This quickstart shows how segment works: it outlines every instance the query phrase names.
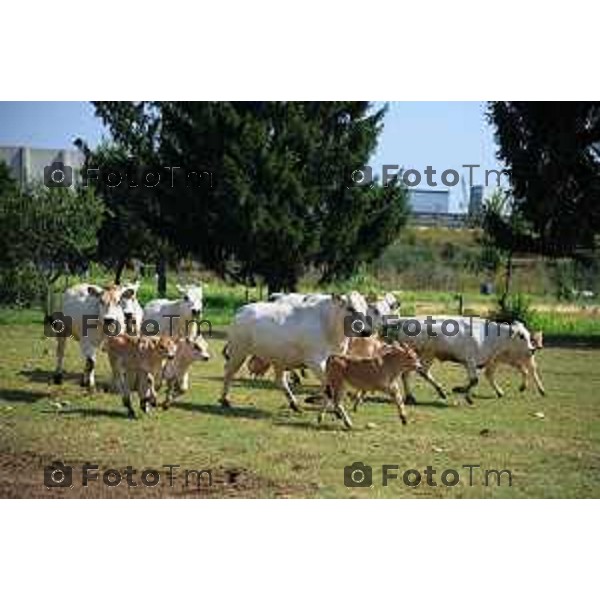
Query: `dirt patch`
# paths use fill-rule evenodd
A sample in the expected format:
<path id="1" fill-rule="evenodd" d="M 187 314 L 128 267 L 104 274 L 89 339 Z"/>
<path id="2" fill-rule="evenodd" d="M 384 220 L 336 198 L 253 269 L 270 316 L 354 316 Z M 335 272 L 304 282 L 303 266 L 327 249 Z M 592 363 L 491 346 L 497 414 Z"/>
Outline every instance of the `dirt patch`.
<path id="1" fill-rule="evenodd" d="M 101 478 L 104 472 L 111 467 L 99 464 L 97 470 L 98 480 L 89 481 L 87 486 L 82 485 L 83 461 L 70 461 L 67 466 L 72 468 L 70 481 L 64 480 L 71 485 L 64 487 L 46 487 L 45 482 L 45 468 L 52 464 L 53 459 L 28 452 L 20 452 L 0 451 L 0 498 L 100 498 L 105 499 L 141 498 L 252 498 L 275 497 L 305 497 L 311 493 L 307 487 L 281 485 L 260 477 L 242 468 L 227 468 L 219 467 L 210 469 L 210 484 L 207 472 L 199 476 L 194 472 L 188 473 L 187 482 L 185 470 L 178 470 L 172 479 L 168 469 L 159 470 L 159 479 L 156 485 L 145 485 L 142 481 L 142 469 L 136 468 L 136 473 L 130 475 L 130 480 L 138 484 L 135 486 L 129 485 L 125 473 L 126 466 L 117 467 L 121 473 L 122 478 L 119 484 L 112 487 L 104 484 Z M 148 477 L 147 481 L 153 484 L 153 477 Z"/>

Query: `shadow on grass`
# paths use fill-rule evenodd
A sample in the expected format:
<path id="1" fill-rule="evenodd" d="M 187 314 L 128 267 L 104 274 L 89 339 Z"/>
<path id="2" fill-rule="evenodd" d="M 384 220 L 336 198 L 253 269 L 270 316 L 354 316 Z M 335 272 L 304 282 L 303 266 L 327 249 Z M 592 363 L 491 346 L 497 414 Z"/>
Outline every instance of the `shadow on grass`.
<path id="1" fill-rule="evenodd" d="M 175 401 L 171 406 L 172 409 L 178 409 L 205 414 L 222 416 L 227 417 L 245 418 L 252 419 L 264 419 L 272 417 L 270 413 L 261 409 L 251 406 L 240 406 L 224 407 L 218 404 L 195 404 L 188 402 L 183 402 Z"/>
<path id="2" fill-rule="evenodd" d="M 39 369 L 32 370 L 23 370 L 19 371 L 19 375 L 25 377 L 30 381 L 36 383 L 53 383 L 54 371 Z M 71 373 L 63 373 L 63 382 L 75 382 L 79 384 L 81 380 L 81 374 Z"/>
<path id="3" fill-rule="evenodd" d="M 0 399 L 10 402 L 33 403 L 48 397 L 46 393 L 37 391 L 10 389 L 0 389 Z"/>
<path id="4" fill-rule="evenodd" d="M 600 335 L 560 335 L 544 334 L 544 346 L 550 348 L 568 348 L 580 350 L 597 350 L 600 346 Z"/>
<path id="5" fill-rule="evenodd" d="M 53 411 L 51 410 L 42 410 L 43 413 L 59 415 L 63 416 L 66 415 L 80 415 L 86 417 L 103 417 L 129 419 L 129 418 L 125 410 L 120 411 L 116 409 L 108 409 L 92 407 L 77 407 L 75 408 L 65 408 Z"/>
<path id="6" fill-rule="evenodd" d="M 291 420 L 284 420 L 280 418 L 273 421 L 274 426 L 313 431 L 320 431 L 327 432 L 336 431 L 351 432 L 343 424 L 341 420 L 337 418 L 334 421 L 328 414 L 324 419 L 322 423 L 318 423 L 316 416 L 308 420 L 297 421 Z M 356 424 L 354 429 L 357 429 Z"/>

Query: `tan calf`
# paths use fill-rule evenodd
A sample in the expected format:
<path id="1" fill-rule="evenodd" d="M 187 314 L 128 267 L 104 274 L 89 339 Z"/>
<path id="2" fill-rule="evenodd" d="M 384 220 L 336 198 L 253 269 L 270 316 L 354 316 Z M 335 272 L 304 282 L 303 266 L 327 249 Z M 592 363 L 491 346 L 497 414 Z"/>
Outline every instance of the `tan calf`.
<path id="1" fill-rule="evenodd" d="M 399 378 L 403 373 L 421 369 L 421 363 L 416 353 L 408 345 L 396 343 L 390 346 L 385 347 L 383 351 L 373 358 L 361 358 L 349 356 L 333 355 L 329 357 L 326 367 L 326 389 L 328 398 L 319 417 L 319 423 L 332 402 L 336 413 L 342 418 L 346 426 L 352 428 L 352 423 L 342 404 L 342 398 L 345 387 L 349 385 L 359 391 L 378 391 L 386 393 L 393 398 L 397 405 L 400 419 L 406 425 L 406 417 L 403 397 L 399 384 Z"/>
<path id="2" fill-rule="evenodd" d="M 529 379 L 532 378 L 540 394 L 545 396 L 545 390 L 538 371 L 534 352 L 543 348 L 543 334 L 540 330 L 532 334 L 531 338 L 534 350 L 530 352 L 522 352 L 508 351 L 495 356 L 493 360 L 485 366 L 484 373 L 490 384 L 492 386 L 498 397 L 502 397 L 504 392 L 497 383 L 495 379 L 496 368 L 501 364 L 506 364 L 511 366 L 522 373 L 522 382 L 519 390 L 522 392 L 527 389 Z"/>
<path id="3" fill-rule="evenodd" d="M 351 337 L 348 346 L 347 355 L 362 358 L 372 358 L 381 352 L 386 345 L 378 336 L 374 335 L 367 337 Z"/>
<path id="4" fill-rule="evenodd" d="M 135 418 L 135 413 L 132 408 L 131 397 L 133 390 L 137 391 L 140 401 L 140 407 L 144 412 L 148 412 L 150 404 L 156 406 L 156 389 L 160 386 L 164 360 L 172 360 L 175 356 L 177 348 L 177 343 L 175 339 L 163 336 L 159 337 L 118 335 L 106 338 L 105 350 L 108 354 L 114 379 L 130 418 Z"/>
<path id="5" fill-rule="evenodd" d="M 163 372 L 163 376 L 167 385 L 167 393 L 163 408 L 167 409 L 172 401 L 175 397 L 184 393 L 189 389 L 189 371 L 194 361 L 208 361 L 211 357 L 206 340 L 199 334 L 195 339 L 186 338 L 180 339 L 178 343 L 174 359 L 165 364 Z"/>

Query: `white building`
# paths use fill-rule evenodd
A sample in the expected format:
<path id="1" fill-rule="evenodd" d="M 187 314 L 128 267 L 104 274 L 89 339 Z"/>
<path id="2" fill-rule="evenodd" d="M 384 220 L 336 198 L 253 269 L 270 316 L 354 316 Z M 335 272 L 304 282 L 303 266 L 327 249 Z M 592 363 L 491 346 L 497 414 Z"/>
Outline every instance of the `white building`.
<path id="1" fill-rule="evenodd" d="M 22 186 L 35 182 L 42 183 L 44 176 L 44 168 L 49 166 L 53 163 L 59 162 L 73 169 L 73 178 L 76 179 L 76 173 L 81 167 L 84 161 L 84 156 L 79 150 L 55 149 L 40 149 L 21 146 L 0 146 L 0 160 L 7 164 L 14 179 Z"/>
<path id="2" fill-rule="evenodd" d="M 425 213 L 432 214 L 448 214 L 450 203 L 450 195 L 449 190 L 417 189 L 409 189 L 409 200 L 413 214 Z"/>

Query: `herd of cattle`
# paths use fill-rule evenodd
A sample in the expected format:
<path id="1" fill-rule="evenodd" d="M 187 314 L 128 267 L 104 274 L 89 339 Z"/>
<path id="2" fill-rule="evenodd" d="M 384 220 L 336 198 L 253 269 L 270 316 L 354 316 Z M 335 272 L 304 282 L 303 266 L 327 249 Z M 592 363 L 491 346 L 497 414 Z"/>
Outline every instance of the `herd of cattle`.
<path id="1" fill-rule="evenodd" d="M 247 304 L 237 311 L 228 329 L 223 355 L 225 359 L 223 388 L 220 403 L 230 407 L 230 389 L 235 376 L 244 364 L 254 377 L 262 376 L 272 367 L 276 382 L 285 393 L 292 409 L 299 410 L 299 404 L 290 384 L 290 376 L 298 378 L 296 371 L 310 370 L 321 383 L 319 422 L 330 409 L 349 427 L 353 425 L 341 401 L 348 386 L 355 391 L 355 410 L 366 392 L 379 391 L 395 400 L 402 423 L 406 424 L 405 403 L 416 403 L 410 384 L 411 373 L 415 372 L 430 384 L 444 400 L 448 395 L 430 372 L 434 360 L 457 362 L 466 368 L 468 384 L 452 391 L 463 394 L 470 404 L 481 368 L 499 398 L 503 394 L 494 377 L 499 364 L 511 365 L 522 374 L 521 391 L 525 390 L 531 377 L 541 395 L 545 393 L 536 365 L 535 352 L 542 347 L 542 332 L 531 334 L 522 323 L 493 323 L 481 318 L 456 316 L 398 317 L 399 304 L 391 293 L 380 299 L 368 298 L 354 291 L 348 294 L 273 294 L 268 301 Z M 177 300 L 155 299 L 142 308 L 137 298 L 138 284 L 103 287 L 81 284 L 68 289 L 63 296 L 62 318 L 69 323 L 68 334 L 78 341 L 85 364 L 82 384 L 94 388 L 97 353 L 100 348 L 107 353 L 112 371 L 114 388 L 120 394 L 130 417 L 135 417 L 131 397 L 137 392 L 143 412 L 158 405 L 158 391 L 163 384 L 167 392 L 161 406 L 166 409 L 174 398 L 189 389 L 189 375 L 192 363 L 211 359 L 208 345 L 200 330 L 199 323 L 203 313 L 203 291 L 201 286 L 177 287 L 181 297 Z M 55 383 L 62 383 L 66 335 L 57 336 Z M 151 322 L 159 325 L 150 332 L 144 326 Z"/>

